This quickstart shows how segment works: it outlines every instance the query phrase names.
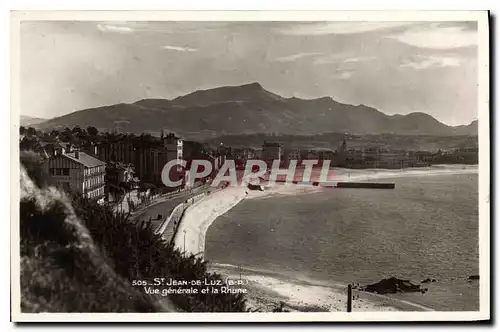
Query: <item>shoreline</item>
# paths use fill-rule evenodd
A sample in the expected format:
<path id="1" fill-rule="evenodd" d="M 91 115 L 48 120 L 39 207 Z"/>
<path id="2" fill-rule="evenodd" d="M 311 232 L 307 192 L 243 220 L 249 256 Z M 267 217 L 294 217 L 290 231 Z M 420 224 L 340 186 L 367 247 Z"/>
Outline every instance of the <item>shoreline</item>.
<path id="1" fill-rule="evenodd" d="M 345 311 L 347 298 L 345 288 L 340 284 L 335 286 L 318 284 L 286 277 L 275 273 L 268 273 L 247 269 L 243 270 L 236 268 L 231 268 L 209 265 L 209 270 L 220 274 L 232 279 L 237 279 L 244 276 L 248 283 L 244 288 L 246 290 L 247 310 L 262 310 L 270 313 L 282 303 L 286 311 L 314 312 Z M 244 187 L 228 187 L 202 199 L 188 208 L 178 231 L 174 239 L 175 246 L 187 255 L 203 256 L 204 254 L 206 232 L 212 223 L 219 217 L 241 202 L 247 195 Z M 387 311 L 422 310 L 421 308 L 408 304 L 400 303 L 396 300 L 386 297 L 375 297 L 363 292 L 353 291 L 353 295 L 357 297 L 353 302 L 353 311 Z"/>
<path id="2" fill-rule="evenodd" d="M 347 286 L 339 283 L 334 285 L 305 281 L 292 278 L 276 273 L 269 273 L 248 269 L 241 269 L 225 264 L 209 264 L 210 270 L 230 278 L 237 279 L 244 276 L 248 281 L 248 291 L 246 295 L 249 309 L 263 308 L 267 311 L 271 311 L 282 302 L 286 303 L 285 308 L 290 311 L 346 311 L 346 293 L 342 288 Z M 179 229 L 174 239 L 175 246 L 182 252 L 203 257 L 205 248 L 205 239 L 207 230 L 218 217 L 226 213 L 244 199 L 264 198 L 274 194 L 290 194 L 318 192 L 318 189 L 302 188 L 296 186 L 276 185 L 263 192 L 250 190 L 243 186 L 230 186 L 202 199 L 189 207 L 186 212 Z M 358 298 L 353 301 L 353 311 L 433 311 L 433 309 L 410 302 L 372 293 L 353 291 L 353 295 Z M 449 168 L 450 172 L 433 172 L 429 169 L 426 173 L 418 172 L 402 172 L 399 176 L 425 176 L 468 173 L 473 169 L 465 169 L 465 173 L 455 168 Z M 387 174 L 377 174 L 375 179 L 372 174 L 365 174 L 365 178 L 371 180 L 394 177 L 394 173 L 388 171 Z M 286 188 L 290 190 L 280 193 L 280 189 Z M 362 181 L 362 176 L 355 178 Z M 349 168 L 344 170 L 349 173 Z"/>
<path id="3" fill-rule="evenodd" d="M 241 279 L 249 284 L 243 287 L 249 291 L 246 295 L 249 309 L 264 309 L 269 312 L 278 307 L 280 303 L 284 303 L 284 308 L 289 311 L 314 312 L 346 311 L 347 305 L 347 285 L 340 283 L 329 284 L 318 280 L 305 280 L 271 271 L 266 271 L 250 268 L 242 268 L 228 264 L 211 263 L 209 266 L 211 270 L 234 280 Z M 417 304 L 383 295 L 360 291 L 353 289 L 353 295 L 352 310 L 368 312 L 383 311 L 434 311 L 433 309 Z"/>

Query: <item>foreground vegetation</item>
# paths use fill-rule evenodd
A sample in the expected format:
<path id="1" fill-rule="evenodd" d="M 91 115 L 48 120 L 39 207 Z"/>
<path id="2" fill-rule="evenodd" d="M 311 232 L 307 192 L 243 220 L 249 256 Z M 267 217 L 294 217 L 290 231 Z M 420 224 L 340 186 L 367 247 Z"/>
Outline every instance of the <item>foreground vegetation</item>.
<path id="1" fill-rule="evenodd" d="M 94 202 L 76 195 L 68 194 L 49 186 L 36 156 L 22 153 L 20 216 L 21 254 L 21 299 L 23 312 L 150 312 L 163 311 L 232 312 L 245 310 L 245 300 L 243 294 L 202 293 L 187 295 L 146 295 L 142 286 L 132 286 L 132 280 L 151 280 L 162 277 L 180 280 L 203 280 L 214 281 L 221 280 L 221 276 L 207 271 L 206 262 L 194 257 L 185 257 L 175 248 L 153 233 L 150 225 L 144 222 L 137 224 L 129 222 L 128 215 L 114 213 L 110 207 L 98 205 Z"/>

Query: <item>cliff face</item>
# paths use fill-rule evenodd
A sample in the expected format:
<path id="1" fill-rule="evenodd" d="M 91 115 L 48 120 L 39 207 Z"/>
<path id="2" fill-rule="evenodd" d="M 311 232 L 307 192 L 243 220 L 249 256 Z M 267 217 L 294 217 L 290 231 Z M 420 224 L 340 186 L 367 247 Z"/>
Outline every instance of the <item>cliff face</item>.
<path id="1" fill-rule="evenodd" d="M 163 128 L 177 133 L 189 139 L 207 139 L 223 135 L 268 133 L 309 135 L 333 132 L 359 134 L 374 134 L 387 133 L 407 135 L 477 135 L 477 125 L 450 127 L 438 121 L 430 115 L 423 113 L 412 113 L 407 115 L 389 116 L 371 107 L 363 105 L 352 105 L 340 103 L 328 97 L 307 100 L 298 98 L 285 98 L 266 90 L 258 82 L 239 86 L 229 86 L 197 91 L 171 100 L 165 99 L 145 99 L 132 104 L 120 104 L 79 111 L 38 124 L 37 127 L 43 129 L 79 126 L 83 128 L 91 126 L 104 130 L 118 127 L 124 132 L 140 133 L 145 132 L 158 132 Z"/>

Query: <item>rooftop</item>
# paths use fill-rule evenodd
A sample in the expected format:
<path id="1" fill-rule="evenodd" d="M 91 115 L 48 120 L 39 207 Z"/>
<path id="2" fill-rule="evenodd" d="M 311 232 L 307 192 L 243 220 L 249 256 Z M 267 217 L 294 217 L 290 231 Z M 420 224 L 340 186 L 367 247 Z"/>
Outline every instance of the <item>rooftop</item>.
<path id="1" fill-rule="evenodd" d="M 263 147 L 281 147 L 281 144 L 280 143 L 272 142 L 264 142 Z"/>
<path id="2" fill-rule="evenodd" d="M 71 153 L 67 153 L 63 154 L 63 156 L 73 161 L 81 164 L 84 166 L 89 168 L 99 166 L 103 166 L 107 163 L 91 156 L 84 152 L 79 152 L 78 158 L 75 157 L 76 152 L 69 152 Z"/>

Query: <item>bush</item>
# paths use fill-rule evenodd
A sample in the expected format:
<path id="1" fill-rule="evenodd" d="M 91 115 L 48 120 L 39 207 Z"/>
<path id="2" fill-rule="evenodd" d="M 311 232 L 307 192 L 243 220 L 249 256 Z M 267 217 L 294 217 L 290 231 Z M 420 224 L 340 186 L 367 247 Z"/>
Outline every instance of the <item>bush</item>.
<path id="1" fill-rule="evenodd" d="M 21 269 L 21 311 L 26 312 L 152 312 L 163 310 L 161 305 L 157 304 L 157 300 L 138 291 L 131 287 L 129 282 L 115 273 L 69 206 L 65 204 L 63 197 L 59 200 L 45 192 L 24 193 L 20 203 Z"/>
<path id="2" fill-rule="evenodd" d="M 156 235 L 150 223 L 142 222 L 135 224 L 129 222 L 128 215 L 124 214 L 114 214 L 108 206 L 100 206 L 89 200 L 76 196 L 73 199 L 76 213 L 81 217 L 95 242 L 99 243 L 110 259 L 117 274 L 122 276 L 129 280 L 151 280 L 162 277 L 180 280 L 207 280 L 211 281 L 222 280 L 222 276 L 207 272 L 207 262 L 193 256 L 186 257 L 171 244 L 162 239 L 160 235 Z M 236 312 L 245 310 L 245 300 L 242 294 L 201 294 L 201 289 L 205 286 L 199 286 L 199 294 L 185 295 L 170 295 L 169 297 L 178 309 L 191 312 L 195 311 L 202 312 Z"/>

